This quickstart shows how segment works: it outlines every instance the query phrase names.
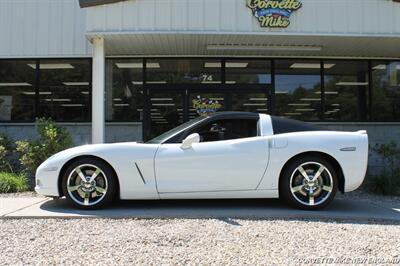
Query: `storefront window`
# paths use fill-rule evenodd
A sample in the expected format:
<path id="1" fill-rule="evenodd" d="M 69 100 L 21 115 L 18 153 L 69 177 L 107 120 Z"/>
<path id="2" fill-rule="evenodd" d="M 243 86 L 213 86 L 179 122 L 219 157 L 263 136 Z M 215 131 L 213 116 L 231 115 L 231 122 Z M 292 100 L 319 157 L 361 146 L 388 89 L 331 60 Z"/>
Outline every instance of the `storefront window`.
<path id="1" fill-rule="evenodd" d="M 321 65 L 320 61 L 290 60 L 277 60 L 275 63 L 276 68 L 275 73 L 276 82 L 275 97 L 276 102 L 275 107 L 277 115 L 302 120 L 318 120 L 320 116 L 321 104 Z"/>
<path id="2" fill-rule="evenodd" d="M 372 119 L 376 121 L 400 121 L 400 62 L 381 62 L 377 61 L 372 63 L 372 77 L 373 83 L 372 90 Z"/>
<path id="3" fill-rule="evenodd" d="M 328 61 L 324 61 L 325 85 L 325 110 L 324 117 L 326 120 L 345 121 L 365 120 L 367 116 L 367 112 L 366 108 L 368 87 L 368 64 L 364 61 Z"/>
<path id="4" fill-rule="evenodd" d="M 228 60 L 225 62 L 226 84 L 271 84 L 271 64 L 269 60 Z"/>
<path id="5" fill-rule="evenodd" d="M 35 116 L 35 93 L 36 89 L 35 84 L 35 69 L 30 66 L 35 66 L 36 62 L 34 60 L 30 61 L 22 60 L 0 60 L 0 121 L 33 121 Z"/>
<path id="6" fill-rule="evenodd" d="M 106 65 L 106 121 L 124 121 L 126 122 L 143 121 L 143 60 L 139 59 L 108 59 Z"/>
<path id="7" fill-rule="evenodd" d="M 90 105 L 91 83 L 91 67 L 90 60 L 86 59 L 75 59 L 73 60 L 40 60 L 39 93 L 39 116 L 50 117 L 58 121 L 90 121 Z M 36 69 L 36 65 L 29 65 L 29 68 Z"/>
<path id="8" fill-rule="evenodd" d="M 221 61 L 212 59 L 203 60 L 199 59 L 158 59 L 156 60 L 147 60 L 146 67 L 147 77 L 146 84 L 156 84 L 179 83 L 215 84 L 221 84 Z"/>

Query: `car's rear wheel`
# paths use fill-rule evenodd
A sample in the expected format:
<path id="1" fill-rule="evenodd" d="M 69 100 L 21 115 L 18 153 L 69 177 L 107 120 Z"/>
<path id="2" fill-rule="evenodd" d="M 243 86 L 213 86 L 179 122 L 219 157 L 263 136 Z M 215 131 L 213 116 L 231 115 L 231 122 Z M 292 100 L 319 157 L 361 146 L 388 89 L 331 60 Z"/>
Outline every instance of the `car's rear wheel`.
<path id="1" fill-rule="evenodd" d="M 102 208 L 110 204 L 115 197 L 116 187 L 116 177 L 114 171 L 106 164 L 100 160 L 88 158 L 83 158 L 70 164 L 64 172 L 62 179 L 62 188 L 64 194 L 70 203 L 79 208 L 84 209 L 95 209 Z"/>
<path id="2" fill-rule="evenodd" d="M 294 160 L 288 164 L 284 171 L 280 181 L 280 196 L 293 207 L 308 210 L 315 210 L 325 208 L 334 198 L 338 188 L 338 180 L 337 173 L 331 163 L 324 159 L 317 156 L 308 156 Z"/>

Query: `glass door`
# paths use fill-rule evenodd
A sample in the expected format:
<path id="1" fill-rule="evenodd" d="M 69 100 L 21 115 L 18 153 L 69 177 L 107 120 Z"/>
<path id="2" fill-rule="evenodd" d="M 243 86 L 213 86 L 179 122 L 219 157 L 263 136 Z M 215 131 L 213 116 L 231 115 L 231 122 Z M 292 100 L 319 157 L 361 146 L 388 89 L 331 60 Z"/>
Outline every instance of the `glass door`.
<path id="1" fill-rule="evenodd" d="M 184 92 L 179 91 L 161 90 L 149 90 L 148 108 L 147 115 L 149 122 L 149 130 L 147 130 L 148 134 L 147 133 L 148 139 L 153 138 L 183 123 L 185 118 L 184 111 Z"/>

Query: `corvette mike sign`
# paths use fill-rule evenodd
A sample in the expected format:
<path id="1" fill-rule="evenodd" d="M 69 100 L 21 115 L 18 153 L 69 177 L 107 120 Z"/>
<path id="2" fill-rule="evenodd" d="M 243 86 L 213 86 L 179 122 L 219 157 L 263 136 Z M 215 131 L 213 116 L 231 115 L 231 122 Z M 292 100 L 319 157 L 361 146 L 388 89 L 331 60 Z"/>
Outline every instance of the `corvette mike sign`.
<path id="1" fill-rule="evenodd" d="M 252 10 L 253 14 L 259 21 L 261 27 L 270 28 L 287 28 L 290 24 L 290 17 L 292 13 L 302 7 L 302 3 L 297 0 L 247 0 L 247 6 Z"/>

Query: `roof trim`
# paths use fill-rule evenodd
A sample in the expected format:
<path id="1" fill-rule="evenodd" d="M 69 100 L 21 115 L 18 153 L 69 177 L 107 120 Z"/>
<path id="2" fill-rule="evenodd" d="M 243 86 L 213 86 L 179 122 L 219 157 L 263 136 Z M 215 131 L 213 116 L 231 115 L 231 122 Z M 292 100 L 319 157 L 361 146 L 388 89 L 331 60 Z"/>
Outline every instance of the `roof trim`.
<path id="1" fill-rule="evenodd" d="M 81 8 L 91 7 L 95 6 L 108 4 L 113 3 L 125 1 L 126 0 L 79 0 L 79 4 Z"/>

